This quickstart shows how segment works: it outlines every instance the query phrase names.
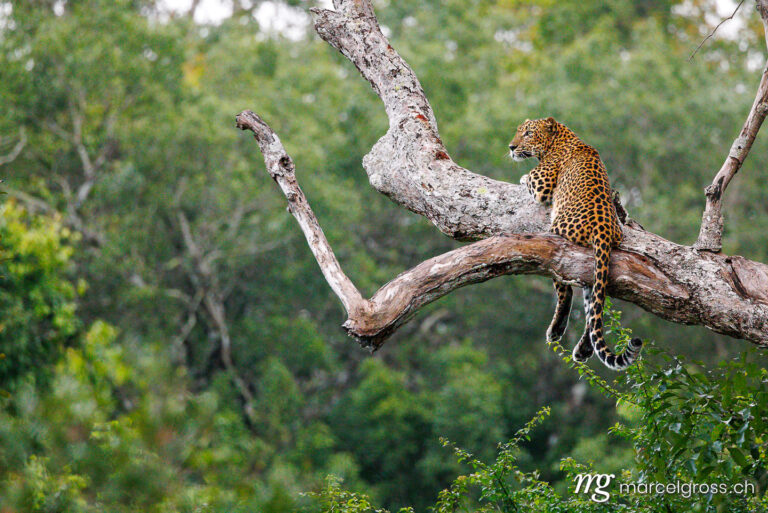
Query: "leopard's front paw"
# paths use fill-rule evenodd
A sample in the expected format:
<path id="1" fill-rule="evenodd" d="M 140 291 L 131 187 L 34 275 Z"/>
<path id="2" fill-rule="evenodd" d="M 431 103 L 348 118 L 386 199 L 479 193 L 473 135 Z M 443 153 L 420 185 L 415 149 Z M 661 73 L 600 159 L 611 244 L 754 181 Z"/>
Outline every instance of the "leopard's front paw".
<path id="1" fill-rule="evenodd" d="M 527 185 L 529 178 L 529 174 L 524 174 L 526 175 L 521 176 L 520 180 L 520 184 L 526 186 L 528 186 Z"/>

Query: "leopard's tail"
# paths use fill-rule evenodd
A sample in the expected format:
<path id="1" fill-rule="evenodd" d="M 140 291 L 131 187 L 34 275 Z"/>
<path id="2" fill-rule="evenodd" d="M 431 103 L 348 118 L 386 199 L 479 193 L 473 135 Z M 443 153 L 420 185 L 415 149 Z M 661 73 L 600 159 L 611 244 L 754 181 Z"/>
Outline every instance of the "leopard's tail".
<path id="1" fill-rule="evenodd" d="M 593 243 L 595 254 L 595 280 L 588 308 L 587 328 L 589 332 L 592 345 L 599 358 L 607 368 L 618 371 L 625 369 L 635 361 L 642 348 L 642 340 L 638 338 L 633 338 L 621 354 L 615 354 L 607 347 L 604 337 L 602 316 L 604 307 L 609 270 L 611 242 L 607 237 L 596 236 Z"/>

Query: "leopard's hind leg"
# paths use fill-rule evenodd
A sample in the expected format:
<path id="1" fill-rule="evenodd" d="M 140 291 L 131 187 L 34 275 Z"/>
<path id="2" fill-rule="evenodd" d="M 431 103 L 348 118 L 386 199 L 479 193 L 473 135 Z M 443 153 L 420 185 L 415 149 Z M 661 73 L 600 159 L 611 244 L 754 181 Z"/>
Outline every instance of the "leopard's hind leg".
<path id="1" fill-rule="evenodd" d="M 572 286 L 561 283 L 556 280 L 553 280 L 554 287 L 557 295 L 557 303 L 554 314 L 546 335 L 548 342 L 559 342 L 566 330 L 572 303 Z"/>

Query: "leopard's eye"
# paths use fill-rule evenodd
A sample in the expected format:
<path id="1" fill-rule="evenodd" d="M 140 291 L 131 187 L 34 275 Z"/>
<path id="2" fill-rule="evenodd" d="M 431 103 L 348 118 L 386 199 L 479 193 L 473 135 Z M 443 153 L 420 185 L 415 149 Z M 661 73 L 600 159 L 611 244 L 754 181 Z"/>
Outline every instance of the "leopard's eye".
<path id="1" fill-rule="evenodd" d="M 527 130 L 524 135 L 527 136 L 529 136 L 533 133 L 529 130 Z"/>

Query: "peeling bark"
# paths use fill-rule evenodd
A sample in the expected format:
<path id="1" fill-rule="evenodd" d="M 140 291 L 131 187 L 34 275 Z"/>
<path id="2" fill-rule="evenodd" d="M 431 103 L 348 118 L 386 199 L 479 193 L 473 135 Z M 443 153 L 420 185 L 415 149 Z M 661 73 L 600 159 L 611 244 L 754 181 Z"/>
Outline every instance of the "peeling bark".
<path id="1" fill-rule="evenodd" d="M 260 118 L 248 110 L 237 116 L 237 127 L 254 132 L 269 171 L 289 201 L 289 211 L 296 217 L 327 281 L 347 309 L 348 319 L 342 326 L 363 345 L 377 350 L 385 339 L 426 304 L 458 288 L 506 274 L 536 274 L 549 276 L 581 286 L 593 284 L 594 252 L 547 232 L 549 224 L 548 210 L 533 201 L 523 186 L 493 180 L 465 169 L 453 162 L 439 137 L 437 122 L 416 75 L 384 37 L 368 0 L 334 0 L 335 10 L 313 9 L 317 33 L 349 59 L 382 99 L 389 119 L 389 129 L 362 161 L 372 186 L 398 204 L 429 219 L 442 232 L 457 240 L 479 241 L 435 257 L 397 276 L 366 300 L 342 271 L 296 179 L 294 165 L 273 130 Z M 700 251 L 665 240 L 630 220 L 619 203 L 625 240 L 612 254 L 609 295 L 629 301 L 662 318 L 678 323 L 703 325 L 716 332 L 768 346 L 768 266 L 747 259 Z"/>

